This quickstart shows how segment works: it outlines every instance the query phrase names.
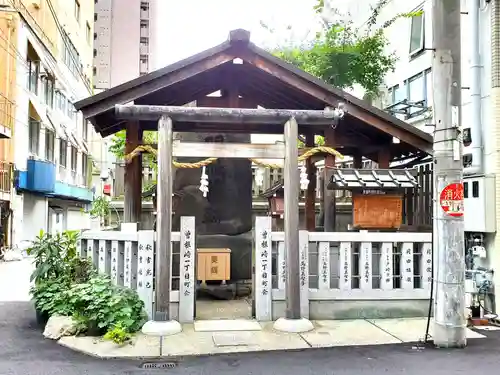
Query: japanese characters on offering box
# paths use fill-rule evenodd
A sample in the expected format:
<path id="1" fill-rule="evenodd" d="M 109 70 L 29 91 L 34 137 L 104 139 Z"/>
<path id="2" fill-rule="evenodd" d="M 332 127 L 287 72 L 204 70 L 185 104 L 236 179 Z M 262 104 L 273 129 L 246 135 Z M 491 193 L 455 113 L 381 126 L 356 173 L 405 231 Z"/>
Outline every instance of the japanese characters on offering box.
<path id="1" fill-rule="evenodd" d="M 184 230 L 184 242 L 182 245 L 184 249 L 182 263 L 182 267 L 183 277 L 181 281 L 184 287 L 184 296 L 188 296 L 191 295 L 191 273 L 193 272 L 192 267 L 193 260 L 192 259 L 192 254 L 194 250 L 193 245 L 192 233 L 188 230 Z"/>
<path id="2" fill-rule="evenodd" d="M 152 287 L 152 282 L 151 282 L 153 274 L 153 248 L 151 244 L 147 244 L 145 247 L 143 244 L 139 244 L 139 256 L 138 260 L 139 264 L 139 268 L 138 273 L 140 277 L 138 283 L 138 287 L 141 288 L 143 287 L 150 288 Z"/>
<path id="3" fill-rule="evenodd" d="M 269 252 L 270 250 L 268 244 L 268 238 L 269 234 L 266 230 L 261 233 L 261 249 L 262 247 L 261 256 L 261 290 L 262 295 L 268 295 L 270 291 L 269 288 L 270 287 L 269 283 L 269 279 L 270 265 L 268 261 Z"/>
<path id="4" fill-rule="evenodd" d="M 218 257 L 216 256 L 211 256 L 211 264 L 210 271 L 212 275 L 217 275 L 218 273 Z"/>

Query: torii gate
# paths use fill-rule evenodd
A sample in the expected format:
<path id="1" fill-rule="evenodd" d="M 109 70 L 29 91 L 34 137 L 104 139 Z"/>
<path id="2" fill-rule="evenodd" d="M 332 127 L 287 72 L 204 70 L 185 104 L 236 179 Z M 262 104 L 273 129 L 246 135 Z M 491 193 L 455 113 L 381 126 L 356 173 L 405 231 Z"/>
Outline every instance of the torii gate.
<path id="1" fill-rule="evenodd" d="M 154 319 L 143 327 L 143 332 L 163 336 L 180 332 L 182 329 L 179 323 L 170 319 L 169 309 L 171 274 L 171 231 L 172 227 L 173 157 L 194 157 L 284 159 L 284 225 L 287 266 L 286 277 L 286 318 L 280 318 L 275 324 L 275 328 L 297 332 L 312 330 L 312 323 L 300 315 L 300 281 L 298 276 L 300 272 L 299 245 L 299 187 L 298 162 L 298 125 L 313 125 L 330 126 L 338 121 L 343 114 L 341 110 L 298 110 L 264 109 L 210 108 L 136 105 L 116 105 L 115 110 L 116 117 L 123 120 L 158 121 L 158 153 L 157 214 L 156 279 L 156 309 Z M 175 122 L 207 124 L 223 124 L 226 131 L 234 127 L 240 132 L 248 132 L 241 126 L 250 125 L 283 125 L 284 144 L 265 144 L 174 142 L 173 137 Z"/>

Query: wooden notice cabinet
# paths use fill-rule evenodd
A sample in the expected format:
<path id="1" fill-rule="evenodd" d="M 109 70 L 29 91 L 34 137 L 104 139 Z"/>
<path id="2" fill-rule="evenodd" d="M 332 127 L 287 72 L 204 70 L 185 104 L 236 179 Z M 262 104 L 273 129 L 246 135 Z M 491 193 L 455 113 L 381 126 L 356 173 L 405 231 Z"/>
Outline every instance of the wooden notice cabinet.
<path id="1" fill-rule="evenodd" d="M 230 260 L 231 250 L 226 248 L 207 248 L 203 249 L 197 249 L 197 279 L 202 282 L 209 281 L 226 281 L 230 279 Z"/>

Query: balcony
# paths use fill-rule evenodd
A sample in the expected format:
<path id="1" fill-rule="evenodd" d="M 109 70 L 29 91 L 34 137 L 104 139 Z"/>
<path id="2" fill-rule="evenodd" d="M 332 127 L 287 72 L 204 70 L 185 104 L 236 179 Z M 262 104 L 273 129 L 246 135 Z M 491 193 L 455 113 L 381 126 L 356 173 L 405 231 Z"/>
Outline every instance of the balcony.
<path id="1" fill-rule="evenodd" d="M 0 93 L 0 139 L 11 138 L 12 134 L 12 130 L 14 121 L 14 103 L 4 97 Z"/>
<path id="2" fill-rule="evenodd" d="M 32 159 L 29 159 L 27 165 L 27 171 L 18 171 L 14 185 L 18 190 L 37 193 L 49 197 L 55 197 L 64 199 L 68 199 L 86 202 L 93 201 L 93 194 L 91 190 L 66 183 L 64 180 L 60 181 L 56 179 L 56 168 L 55 164 L 51 162 Z M 62 171 L 65 177 L 68 171 L 63 167 L 59 166 L 59 179 Z"/>
<path id="3" fill-rule="evenodd" d="M 0 200 L 10 200 L 10 195 L 11 189 L 13 185 L 13 171 L 12 164 L 8 162 L 4 161 L 0 161 Z"/>

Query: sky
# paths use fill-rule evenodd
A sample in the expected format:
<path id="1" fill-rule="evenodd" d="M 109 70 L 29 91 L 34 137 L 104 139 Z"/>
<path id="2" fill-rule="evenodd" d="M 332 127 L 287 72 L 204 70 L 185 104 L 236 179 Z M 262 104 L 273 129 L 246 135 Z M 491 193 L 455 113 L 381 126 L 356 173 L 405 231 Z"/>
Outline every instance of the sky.
<path id="1" fill-rule="evenodd" d="M 158 60 L 154 62 L 156 69 L 187 57 L 223 42 L 227 37 L 230 30 L 241 28 L 251 31 L 251 41 L 260 46 L 265 47 L 286 43 L 291 39 L 304 40 L 315 25 L 314 0 L 180 0 L 174 1 L 160 0 L 159 6 L 160 19 L 165 20 L 158 25 L 158 33 L 166 37 L 159 42 L 165 45 L 157 46 L 161 52 L 158 56 Z M 261 21 L 276 31 L 271 33 L 261 26 Z M 287 29 L 289 25 L 293 26 L 293 34 Z"/>

